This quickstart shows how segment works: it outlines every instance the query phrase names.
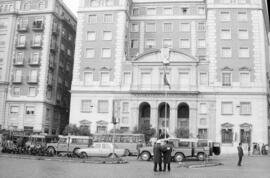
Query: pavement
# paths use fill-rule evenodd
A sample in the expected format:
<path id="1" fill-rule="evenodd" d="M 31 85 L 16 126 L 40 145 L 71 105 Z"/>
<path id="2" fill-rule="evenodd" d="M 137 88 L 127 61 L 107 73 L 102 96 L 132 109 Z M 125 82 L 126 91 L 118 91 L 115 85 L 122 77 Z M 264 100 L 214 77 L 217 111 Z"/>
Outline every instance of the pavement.
<path id="1" fill-rule="evenodd" d="M 28 159 L 20 159 L 0 156 L 0 178 L 54 178 L 128 178 L 150 178 L 154 177 L 161 178 L 224 178 L 270 178 L 270 156 L 245 156 L 243 159 L 243 165 L 240 167 L 237 166 L 237 155 L 223 155 L 214 157 L 208 162 L 213 163 L 221 163 L 221 165 L 208 167 L 203 167 L 191 168 L 183 167 L 177 163 L 172 163 L 170 172 L 153 172 L 153 164 L 150 160 L 148 162 L 136 160 L 136 157 L 124 157 L 129 162 L 126 164 L 87 164 L 80 162 L 61 162 L 53 160 L 49 161 Z M 184 164 L 199 165 L 203 163 L 195 160 L 188 161 L 185 161 Z"/>

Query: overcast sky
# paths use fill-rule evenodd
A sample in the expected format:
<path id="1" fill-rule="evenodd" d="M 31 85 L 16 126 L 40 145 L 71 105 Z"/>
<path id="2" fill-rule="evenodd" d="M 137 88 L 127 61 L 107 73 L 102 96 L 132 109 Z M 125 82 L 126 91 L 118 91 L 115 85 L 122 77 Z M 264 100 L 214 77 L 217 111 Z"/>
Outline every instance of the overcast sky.
<path id="1" fill-rule="evenodd" d="M 71 9 L 73 13 L 77 16 L 77 10 L 79 2 L 79 0 L 63 0 L 67 6 Z"/>

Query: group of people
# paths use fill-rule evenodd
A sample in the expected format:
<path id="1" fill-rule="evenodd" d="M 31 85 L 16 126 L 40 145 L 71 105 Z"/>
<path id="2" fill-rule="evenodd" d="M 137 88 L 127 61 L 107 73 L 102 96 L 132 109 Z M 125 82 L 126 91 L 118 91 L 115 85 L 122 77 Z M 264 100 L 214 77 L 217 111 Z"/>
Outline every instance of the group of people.
<path id="1" fill-rule="evenodd" d="M 153 157 L 154 167 L 154 171 L 157 172 L 157 166 L 159 167 L 159 171 L 166 171 L 167 168 L 169 172 L 171 169 L 170 165 L 171 159 L 171 154 L 173 146 L 169 141 L 165 141 L 165 144 L 163 145 L 160 144 L 162 143 L 158 141 L 154 144 L 153 151 L 154 155 Z M 162 167 L 162 161 L 163 163 L 163 170 Z"/>

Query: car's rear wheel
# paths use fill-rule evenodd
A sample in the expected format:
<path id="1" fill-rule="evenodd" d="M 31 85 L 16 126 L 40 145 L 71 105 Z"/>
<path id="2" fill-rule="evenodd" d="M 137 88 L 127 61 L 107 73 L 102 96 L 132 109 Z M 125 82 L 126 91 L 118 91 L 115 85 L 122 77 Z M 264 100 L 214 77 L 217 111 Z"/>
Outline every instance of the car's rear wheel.
<path id="1" fill-rule="evenodd" d="M 140 154 L 140 156 L 143 161 L 147 161 L 150 160 L 150 156 L 151 157 L 149 152 L 145 152 L 147 151 L 143 152 Z"/>
<path id="2" fill-rule="evenodd" d="M 200 161 L 203 161 L 205 158 L 205 154 L 203 153 L 199 153 L 198 152 L 197 157 Z"/>
<path id="3" fill-rule="evenodd" d="M 183 161 L 185 157 L 184 154 L 180 153 L 176 153 L 174 157 L 175 161 L 178 162 L 182 162 Z"/>
<path id="4" fill-rule="evenodd" d="M 125 149 L 124 156 L 129 156 L 130 155 L 130 151 L 127 149 Z"/>
<path id="5" fill-rule="evenodd" d="M 88 156 L 86 152 L 82 152 L 80 157 L 83 158 L 87 158 Z"/>
<path id="6" fill-rule="evenodd" d="M 73 155 L 78 156 L 78 150 L 81 148 L 74 148 L 73 153 Z"/>

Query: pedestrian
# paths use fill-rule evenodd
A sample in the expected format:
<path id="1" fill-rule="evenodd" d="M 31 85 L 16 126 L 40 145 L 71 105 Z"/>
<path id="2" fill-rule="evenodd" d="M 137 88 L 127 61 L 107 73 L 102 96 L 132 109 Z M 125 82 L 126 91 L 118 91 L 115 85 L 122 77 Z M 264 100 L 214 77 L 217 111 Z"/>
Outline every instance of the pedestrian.
<path id="1" fill-rule="evenodd" d="M 154 145 L 153 149 L 154 157 L 153 155 L 154 168 L 154 172 L 157 172 L 157 164 L 159 168 L 159 171 L 162 171 L 162 155 L 161 144 L 158 140 Z"/>
<path id="2" fill-rule="evenodd" d="M 259 156 L 261 153 L 261 151 L 260 146 L 261 145 L 257 144 L 258 154 Z"/>
<path id="3" fill-rule="evenodd" d="M 140 157 L 140 148 L 144 147 L 143 146 L 142 142 L 140 139 L 136 146 L 137 154 L 137 161 Z"/>
<path id="4" fill-rule="evenodd" d="M 238 159 L 239 157 L 238 162 L 238 166 L 241 166 L 242 158 L 244 155 L 242 147 L 242 143 L 240 141 L 238 148 L 237 146 L 238 152 Z"/>
<path id="5" fill-rule="evenodd" d="M 250 144 L 248 144 L 248 156 L 250 156 L 250 153 L 251 149 Z"/>
<path id="6" fill-rule="evenodd" d="M 170 166 L 171 158 L 172 148 L 172 144 L 168 141 L 166 141 L 164 146 L 163 147 L 163 161 L 164 167 L 163 171 L 167 171 L 166 170 L 167 167 L 169 172 L 171 170 Z"/>
<path id="7" fill-rule="evenodd" d="M 269 148 L 268 143 L 265 147 L 265 152 L 267 156 L 268 154 L 268 150 Z"/>

